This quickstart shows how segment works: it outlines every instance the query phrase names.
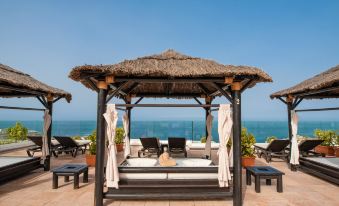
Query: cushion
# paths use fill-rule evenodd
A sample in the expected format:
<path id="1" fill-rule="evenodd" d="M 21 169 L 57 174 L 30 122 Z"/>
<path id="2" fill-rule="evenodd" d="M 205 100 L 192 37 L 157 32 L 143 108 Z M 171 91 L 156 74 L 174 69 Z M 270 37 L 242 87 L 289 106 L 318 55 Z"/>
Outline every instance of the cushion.
<path id="1" fill-rule="evenodd" d="M 168 173 L 168 179 L 218 179 L 218 174 L 216 173 Z"/>
<path id="2" fill-rule="evenodd" d="M 130 158 L 132 159 L 127 159 L 128 166 L 133 167 L 151 167 L 156 165 L 157 163 L 157 159 L 147 158 Z"/>
<path id="3" fill-rule="evenodd" d="M 167 173 L 120 173 L 119 175 L 120 179 L 150 179 L 148 180 L 157 179 L 167 179 Z"/>

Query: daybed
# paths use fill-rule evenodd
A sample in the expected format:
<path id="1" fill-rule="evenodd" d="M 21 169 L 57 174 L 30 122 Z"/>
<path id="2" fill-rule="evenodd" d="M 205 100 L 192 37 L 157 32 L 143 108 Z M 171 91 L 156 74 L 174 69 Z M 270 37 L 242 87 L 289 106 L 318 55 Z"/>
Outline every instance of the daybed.
<path id="1" fill-rule="evenodd" d="M 41 158 L 39 157 L 19 157 L 1 156 L 0 159 L 0 184 L 5 182 L 18 176 L 29 173 L 29 172 L 34 170 L 38 168 L 43 168 L 43 165 L 40 164 Z"/>
<path id="2" fill-rule="evenodd" d="M 123 199 L 222 199 L 232 196 L 232 188 L 228 187 L 220 188 L 218 182 L 218 167 L 214 165 L 210 160 L 194 158 L 175 158 L 178 166 L 170 167 L 165 167 L 159 166 L 157 159 L 147 158 L 132 158 L 124 161 L 119 167 L 119 174 L 120 178 L 119 185 L 119 189 L 112 188 L 108 188 L 108 192 L 104 194 L 106 198 Z"/>
<path id="3" fill-rule="evenodd" d="M 299 161 L 300 163 L 300 169 L 303 171 L 311 174 L 318 177 L 333 183 L 339 185 L 339 158 L 335 158 L 315 157 L 300 157 Z"/>

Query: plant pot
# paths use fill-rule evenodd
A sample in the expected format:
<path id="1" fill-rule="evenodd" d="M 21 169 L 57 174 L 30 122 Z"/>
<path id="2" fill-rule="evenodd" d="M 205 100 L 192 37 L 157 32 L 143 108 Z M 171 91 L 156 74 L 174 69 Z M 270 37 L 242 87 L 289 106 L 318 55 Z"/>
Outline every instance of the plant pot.
<path id="1" fill-rule="evenodd" d="M 336 147 L 335 152 L 335 156 L 338 157 L 339 157 L 339 147 Z"/>
<path id="2" fill-rule="evenodd" d="M 88 166 L 93 167 L 95 166 L 96 160 L 96 155 L 86 154 L 86 162 Z"/>
<path id="3" fill-rule="evenodd" d="M 315 148 L 315 152 L 329 156 L 334 156 L 334 154 L 335 152 L 333 147 L 329 146 L 324 146 L 320 145 Z"/>
<path id="4" fill-rule="evenodd" d="M 116 144 L 117 152 L 122 152 L 123 150 L 123 144 Z"/>
<path id="5" fill-rule="evenodd" d="M 242 166 L 245 167 L 250 166 L 254 166 L 255 164 L 255 157 L 242 157 Z"/>

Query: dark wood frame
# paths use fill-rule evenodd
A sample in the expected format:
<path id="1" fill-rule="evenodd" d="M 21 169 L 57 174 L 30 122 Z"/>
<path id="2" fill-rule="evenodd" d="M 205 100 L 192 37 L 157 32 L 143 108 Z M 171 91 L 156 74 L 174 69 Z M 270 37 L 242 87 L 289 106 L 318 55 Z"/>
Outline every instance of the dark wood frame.
<path id="1" fill-rule="evenodd" d="M 116 77 L 113 83 L 106 80 L 107 73 L 94 72 L 86 74 L 82 74 L 81 79 L 89 84 L 94 91 L 98 92 L 97 115 L 97 147 L 95 177 L 94 206 L 103 206 L 103 198 L 115 198 L 115 196 L 108 195 L 104 193 L 104 167 L 105 145 L 105 122 L 103 116 L 106 109 L 107 100 L 111 99 L 113 93 L 118 97 L 123 99 L 126 104 L 117 104 L 118 108 L 125 107 L 130 117 L 131 111 L 134 107 L 154 107 L 159 105 L 151 104 L 146 104 L 138 106 L 139 100 L 135 103 L 131 105 L 131 97 L 138 97 L 142 98 L 147 97 L 167 97 L 167 98 L 183 96 L 187 98 L 201 97 L 202 95 L 206 98 L 211 98 L 207 100 L 205 105 L 201 104 L 195 105 L 183 105 L 165 104 L 160 107 L 199 107 L 204 108 L 210 112 L 212 106 L 219 106 L 211 104 L 213 99 L 216 95 L 222 95 L 232 103 L 233 125 L 233 161 L 234 163 L 232 192 L 233 196 L 233 205 L 238 206 L 242 205 L 242 177 L 241 154 L 241 94 L 257 79 L 253 76 L 239 76 L 234 78 L 231 83 L 225 83 L 225 77 L 221 78 L 176 78 L 172 79 L 162 78 L 134 78 Z M 133 94 L 133 88 L 137 87 L 139 83 L 165 83 L 188 82 L 197 84 L 203 90 L 203 94 L 140 94 Z M 124 88 L 120 86 L 126 82 L 134 82 L 132 88 Z M 217 90 L 212 92 L 205 89 L 204 84 L 209 84 Z M 158 196 L 164 199 L 164 193 L 159 193 Z M 195 195 L 186 191 L 189 197 L 193 197 Z M 133 193 L 137 198 L 139 190 Z M 204 194 L 209 194 L 206 190 Z M 130 135 L 130 127 L 128 132 Z M 183 197 L 187 197 L 185 194 Z"/>
<path id="2" fill-rule="evenodd" d="M 43 168 L 43 165 L 40 164 L 41 158 L 39 157 L 32 157 L 32 158 L 12 164 L 5 166 L 0 168 L 0 184 L 3 183 L 4 183 L 17 177 L 26 174 L 30 173 L 29 172 L 39 168 Z"/>
<path id="3" fill-rule="evenodd" d="M 313 161 L 309 159 L 302 157 L 301 156 L 299 160 L 300 164 L 300 167 L 299 167 L 301 171 L 305 172 L 318 177 L 325 180 L 335 184 L 338 185 L 339 185 L 339 169 L 319 162 Z"/>

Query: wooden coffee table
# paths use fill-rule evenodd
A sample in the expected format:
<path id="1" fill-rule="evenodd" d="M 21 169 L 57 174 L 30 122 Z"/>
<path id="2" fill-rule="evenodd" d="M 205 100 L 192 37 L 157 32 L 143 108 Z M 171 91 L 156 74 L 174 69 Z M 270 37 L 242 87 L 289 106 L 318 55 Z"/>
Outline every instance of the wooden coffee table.
<path id="1" fill-rule="evenodd" d="M 284 173 L 272 167 L 268 166 L 254 166 L 250 167 L 246 167 L 246 181 L 247 185 L 251 185 L 251 176 L 252 174 L 255 178 L 255 191 L 258 193 L 260 193 L 260 179 L 266 179 L 266 185 L 271 185 L 271 180 L 273 179 L 277 179 L 277 192 L 282 193 L 283 191 L 282 175 L 284 175 Z"/>
<path id="2" fill-rule="evenodd" d="M 58 176 L 64 176 L 64 182 L 69 182 L 69 176 L 74 176 L 74 189 L 78 189 L 79 187 L 79 176 L 82 172 L 83 174 L 83 182 L 86 183 L 88 182 L 88 166 L 85 164 L 67 164 L 60 167 L 56 168 L 52 170 L 53 174 L 53 184 L 52 188 L 55 189 L 59 188 L 58 187 Z"/>

